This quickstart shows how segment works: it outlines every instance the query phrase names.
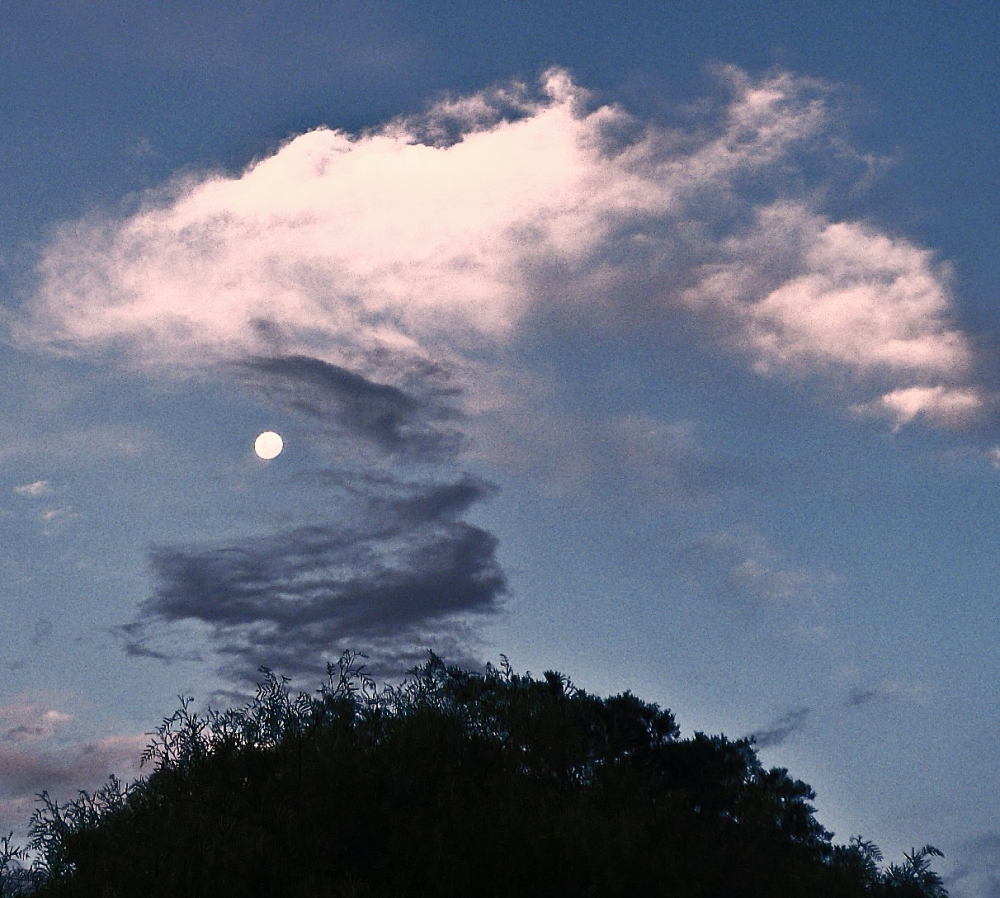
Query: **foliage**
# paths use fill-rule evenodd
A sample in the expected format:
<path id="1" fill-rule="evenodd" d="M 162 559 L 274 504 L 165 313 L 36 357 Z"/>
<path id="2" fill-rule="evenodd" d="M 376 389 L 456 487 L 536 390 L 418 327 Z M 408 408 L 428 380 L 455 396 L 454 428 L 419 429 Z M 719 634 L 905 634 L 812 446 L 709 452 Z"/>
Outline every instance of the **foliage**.
<path id="1" fill-rule="evenodd" d="M 627 692 L 604 699 L 589 695 L 560 674 L 547 671 L 540 680 L 513 672 L 506 658 L 482 674 L 447 666 L 434 655 L 399 686 L 377 688 L 354 653 L 344 653 L 314 697 L 289 694 L 287 683 L 265 667 L 255 700 L 242 709 L 196 714 L 189 698 L 156 729 L 141 761 L 156 769 L 127 787 L 113 777 L 105 787 L 61 807 L 44 793 L 31 823 L 31 847 L 41 855 L 31 882 L 41 898 L 114 898 L 118 896 L 268 896 L 407 898 L 625 895 L 731 898 L 806 895 L 822 898 L 946 896 L 928 861 L 941 853 L 928 846 L 883 870 L 878 848 L 858 837 L 838 846 L 814 818 L 813 790 L 781 769 L 764 769 L 749 740 L 699 734 L 683 740 L 672 714 Z M 9 850 L 0 859 L 4 867 L 16 856 Z"/>

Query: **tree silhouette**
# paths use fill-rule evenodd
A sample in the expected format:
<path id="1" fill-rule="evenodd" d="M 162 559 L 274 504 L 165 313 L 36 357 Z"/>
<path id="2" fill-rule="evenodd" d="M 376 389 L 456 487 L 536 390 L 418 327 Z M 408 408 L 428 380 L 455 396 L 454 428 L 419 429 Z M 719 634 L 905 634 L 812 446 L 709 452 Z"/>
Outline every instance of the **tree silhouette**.
<path id="1" fill-rule="evenodd" d="M 448 666 L 433 654 L 399 686 L 375 686 L 354 652 L 327 666 L 327 681 L 313 696 L 289 694 L 288 681 L 265 668 L 255 700 L 242 709 L 196 714 L 189 698 L 153 732 L 141 763 L 155 767 L 149 775 L 127 786 L 116 780 L 61 807 L 45 793 L 31 823 L 31 846 L 40 856 L 33 870 L 7 875 L 0 898 L 33 887 L 37 896 L 262 896 L 385 896 L 504 896 L 678 896 L 682 898 L 762 898 L 797 895 L 836 898 L 947 895 L 928 861 L 941 854 L 929 845 L 883 870 L 879 849 L 859 837 L 839 846 L 814 818 L 813 790 L 781 769 L 762 766 L 750 740 L 699 734 L 683 740 L 672 714 L 627 692 L 604 699 L 590 695 L 551 670 L 538 680 L 514 672 L 507 660 L 481 674 Z"/>

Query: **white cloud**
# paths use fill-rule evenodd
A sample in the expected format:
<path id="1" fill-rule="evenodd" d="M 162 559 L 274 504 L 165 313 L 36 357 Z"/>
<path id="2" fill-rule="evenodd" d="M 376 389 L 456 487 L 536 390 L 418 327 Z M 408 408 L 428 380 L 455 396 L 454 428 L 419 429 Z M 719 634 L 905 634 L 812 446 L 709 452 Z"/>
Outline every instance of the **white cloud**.
<path id="1" fill-rule="evenodd" d="M 51 490 L 50 483 L 46 480 L 37 480 L 33 482 L 14 487 L 14 492 L 20 495 L 36 498 L 48 494 Z"/>
<path id="2" fill-rule="evenodd" d="M 44 253 L 37 293 L 11 328 L 15 340 L 75 353 L 121 350 L 137 363 L 187 367 L 278 351 L 308 353 L 334 363 L 364 368 L 383 349 L 465 365 L 482 351 L 509 344 L 529 310 L 559 302 L 581 315 L 599 309 L 627 319 L 677 305 L 699 313 L 712 332 L 749 356 L 757 372 L 796 377 L 833 369 L 852 389 L 848 402 L 881 401 L 899 425 L 921 414 L 929 423 L 950 425 L 978 395 L 968 384 L 972 349 L 953 323 L 947 269 L 928 251 L 859 222 L 833 222 L 819 212 L 812 194 L 788 182 L 798 152 L 829 150 L 830 115 L 824 85 L 786 73 L 756 81 L 732 68 L 721 71 L 729 99 L 696 130 L 672 131 L 634 121 L 617 106 L 589 106 L 588 95 L 560 69 L 547 72 L 537 92 L 521 84 L 441 102 L 421 118 L 401 120 L 359 136 L 323 128 L 298 136 L 236 177 L 209 175 L 177 182 L 123 221 L 81 221 L 65 227 Z M 912 407 L 912 389 L 927 393 L 916 413 Z"/>
<path id="3" fill-rule="evenodd" d="M 920 416 L 934 423 L 952 427 L 966 426 L 974 421 L 986 404 L 986 399 L 980 390 L 973 388 L 952 389 L 939 385 L 933 387 L 919 386 L 895 390 L 884 395 L 874 402 L 858 405 L 854 409 L 857 413 L 886 417 L 892 420 L 896 430 Z"/>
<path id="4" fill-rule="evenodd" d="M 954 377 L 966 374 L 972 355 L 964 334 L 948 324 L 951 309 L 947 268 L 935 264 L 932 254 L 900 239 L 892 239 L 860 223 L 831 223 L 799 202 L 782 202 L 760 210 L 748 233 L 724 242 L 723 252 L 731 258 L 705 267 L 703 278 L 686 296 L 696 306 L 729 311 L 736 329 L 735 339 L 753 356 L 757 369 L 764 371 L 809 372 L 834 366 L 861 376 L 876 372 L 908 376 Z"/>

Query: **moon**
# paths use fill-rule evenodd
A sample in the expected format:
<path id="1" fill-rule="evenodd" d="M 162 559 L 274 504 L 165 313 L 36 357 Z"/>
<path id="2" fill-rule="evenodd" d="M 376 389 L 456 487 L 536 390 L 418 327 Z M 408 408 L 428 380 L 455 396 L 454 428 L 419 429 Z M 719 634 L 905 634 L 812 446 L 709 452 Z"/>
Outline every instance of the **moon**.
<path id="1" fill-rule="evenodd" d="M 269 460 L 278 456 L 283 451 L 283 441 L 280 435 L 272 431 L 265 431 L 258 436 L 254 444 L 254 452 L 262 459 Z"/>

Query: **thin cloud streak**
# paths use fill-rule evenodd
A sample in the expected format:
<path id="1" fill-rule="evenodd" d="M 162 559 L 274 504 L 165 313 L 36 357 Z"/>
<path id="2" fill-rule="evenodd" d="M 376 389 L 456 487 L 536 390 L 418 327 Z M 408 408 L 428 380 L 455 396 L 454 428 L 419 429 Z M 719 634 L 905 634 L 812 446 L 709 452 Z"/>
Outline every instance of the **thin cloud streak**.
<path id="1" fill-rule="evenodd" d="M 801 707 L 790 711 L 767 728 L 753 733 L 753 738 L 758 748 L 773 748 L 783 745 L 794 735 L 803 729 L 812 711 L 810 707 Z"/>

